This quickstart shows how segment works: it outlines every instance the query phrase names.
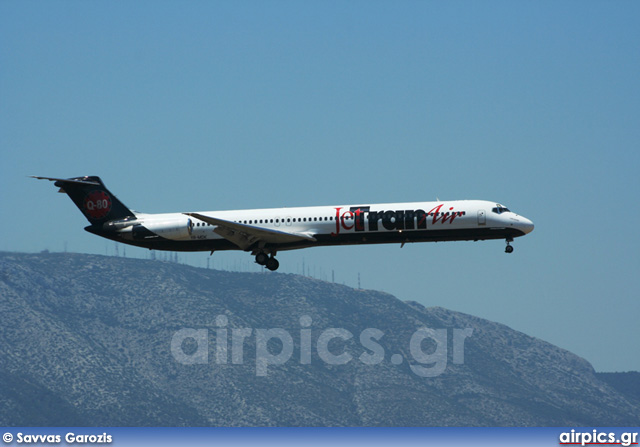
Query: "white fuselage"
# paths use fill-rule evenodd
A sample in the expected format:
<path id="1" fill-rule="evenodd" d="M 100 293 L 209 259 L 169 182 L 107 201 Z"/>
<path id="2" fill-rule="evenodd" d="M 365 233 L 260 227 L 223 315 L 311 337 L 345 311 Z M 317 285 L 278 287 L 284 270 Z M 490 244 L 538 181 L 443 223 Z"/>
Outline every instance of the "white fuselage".
<path id="1" fill-rule="evenodd" d="M 282 245 L 279 250 L 297 248 L 301 246 L 396 242 L 413 242 L 429 240 L 473 240 L 517 237 L 528 233 L 534 228 L 531 221 L 510 211 L 494 202 L 474 200 L 395 203 L 364 205 L 348 205 L 198 212 L 199 214 L 256 228 L 312 235 L 318 243 L 303 241 L 299 244 Z M 163 214 L 136 214 L 136 222 L 164 239 L 183 242 L 226 241 L 224 237 L 215 232 L 215 225 L 195 219 L 184 213 Z M 133 227 L 129 226 L 119 232 L 126 240 Z M 223 245 L 212 249 L 232 249 L 235 247 Z"/>

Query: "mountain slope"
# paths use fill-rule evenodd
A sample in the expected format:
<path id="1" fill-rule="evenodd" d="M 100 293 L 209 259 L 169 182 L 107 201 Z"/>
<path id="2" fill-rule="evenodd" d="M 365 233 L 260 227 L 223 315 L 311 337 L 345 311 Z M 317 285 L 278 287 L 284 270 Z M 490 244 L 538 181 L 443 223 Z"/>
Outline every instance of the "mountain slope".
<path id="1" fill-rule="evenodd" d="M 640 423 L 640 408 L 597 377 L 589 363 L 569 352 L 496 323 L 441 308 L 426 308 L 380 292 L 360 290 L 294 275 L 221 272 L 162 262 L 76 254 L 26 254 L 4 253 L 0 255 L 0 375 L 2 379 L 0 418 L 1 425 L 174 425 L 267 426 L 364 425 L 368 426 L 477 425 L 568 425 L 631 426 Z M 263 365 L 256 358 L 276 360 L 282 350 L 281 364 Z M 46 405 L 32 406 L 24 402 L 40 398 Z M 205 338 L 181 337 L 188 330 Z M 265 346 L 259 335 L 273 336 Z M 376 348 L 385 358 L 375 360 Z M 206 363 L 185 364 L 185 360 L 202 361 Z"/>
<path id="2" fill-rule="evenodd" d="M 640 407 L 640 372 L 611 372 L 609 373 L 596 373 L 597 377 L 608 384 L 626 397 L 629 401 L 634 403 Z"/>

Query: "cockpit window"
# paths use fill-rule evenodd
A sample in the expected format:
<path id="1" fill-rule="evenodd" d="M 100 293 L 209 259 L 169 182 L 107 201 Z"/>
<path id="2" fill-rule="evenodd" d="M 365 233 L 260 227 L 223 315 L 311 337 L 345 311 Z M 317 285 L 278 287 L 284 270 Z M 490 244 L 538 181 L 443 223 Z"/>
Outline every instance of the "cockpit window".
<path id="1" fill-rule="evenodd" d="M 504 212 L 509 212 L 511 211 L 507 208 L 499 204 L 496 204 L 496 207 L 492 208 L 492 212 L 496 213 L 497 214 L 501 214 Z"/>

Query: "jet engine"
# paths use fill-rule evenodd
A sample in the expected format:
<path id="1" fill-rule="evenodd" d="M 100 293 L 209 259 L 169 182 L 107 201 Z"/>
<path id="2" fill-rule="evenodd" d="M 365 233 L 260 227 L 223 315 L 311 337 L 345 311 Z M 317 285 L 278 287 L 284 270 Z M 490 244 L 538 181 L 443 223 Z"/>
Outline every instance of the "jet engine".
<path id="1" fill-rule="evenodd" d="M 193 223 L 191 219 L 185 219 L 180 219 L 160 221 L 147 221 L 142 223 L 142 225 L 137 225 L 132 228 L 133 238 L 136 239 L 143 239 L 148 238 L 153 234 L 167 239 L 176 240 L 187 240 L 191 238 Z"/>

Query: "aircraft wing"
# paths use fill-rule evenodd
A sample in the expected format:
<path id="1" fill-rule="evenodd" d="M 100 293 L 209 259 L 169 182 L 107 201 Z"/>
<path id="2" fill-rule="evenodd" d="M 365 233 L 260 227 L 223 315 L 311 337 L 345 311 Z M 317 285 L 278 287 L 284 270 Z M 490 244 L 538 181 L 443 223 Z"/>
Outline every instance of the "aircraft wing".
<path id="1" fill-rule="evenodd" d="M 302 240 L 313 241 L 317 241 L 312 235 L 303 233 L 286 232 L 282 231 L 258 227 L 217 218 L 211 217 L 196 213 L 184 213 L 184 214 L 208 223 L 217 227 L 213 231 L 228 240 L 235 244 L 243 250 L 247 250 L 253 245 L 258 242 L 263 242 L 273 244 L 281 244 L 285 243 L 298 242 Z"/>

